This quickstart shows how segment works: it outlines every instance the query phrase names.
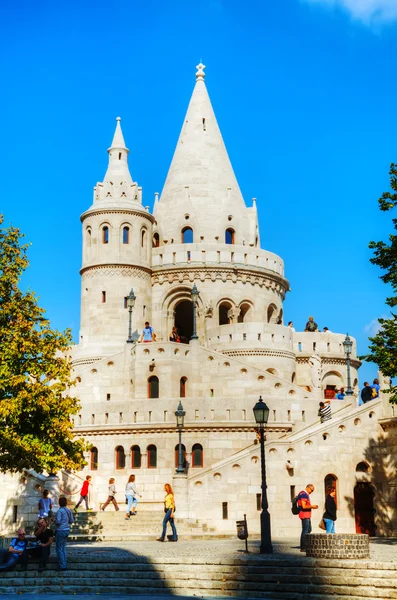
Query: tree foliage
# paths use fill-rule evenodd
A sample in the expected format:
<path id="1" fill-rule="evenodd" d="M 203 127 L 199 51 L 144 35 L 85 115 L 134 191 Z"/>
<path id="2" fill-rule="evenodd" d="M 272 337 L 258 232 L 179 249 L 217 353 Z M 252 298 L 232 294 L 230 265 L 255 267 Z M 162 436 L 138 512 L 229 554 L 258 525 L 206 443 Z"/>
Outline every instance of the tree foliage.
<path id="1" fill-rule="evenodd" d="M 84 464 L 83 452 L 86 446 L 84 440 L 75 438 L 70 416 L 80 411 L 78 399 L 69 395 L 69 389 L 71 385 L 71 362 L 67 354 L 71 344 L 71 333 L 69 329 L 62 333 L 52 329 L 43 309 L 38 306 L 37 298 L 32 291 L 22 292 L 19 286 L 21 277 L 28 266 L 27 252 L 28 244 L 21 244 L 22 233 L 14 227 L 3 228 L 4 217 L 0 214 L 0 472 L 16 472 L 28 468 L 41 472 L 55 473 L 62 468 L 73 469 Z"/>
<path id="2" fill-rule="evenodd" d="M 397 315 L 391 310 L 389 319 L 379 318 L 380 330 L 374 337 L 370 337 L 369 354 L 363 357 L 365 360 L 376 363 L 384 375 L 393 379 L 397 378 Z M 388 243 L 382 241 L 376 242 L 370 242 L 369 247 L 374 250 L 374 256 L 370 259 L 371 263 L 380 267 L 385 272 L 380 277 L 385 283 L 391 286 L 393 295 L 386 299 L 386 304 L 392 308 L 397 305 L 397 235 L 392 233 L 389 237 Z M 385 192 L 378 201 L 380 210 L 387 211 L 394 209 L 397 205 L 397 164 L 392 163 L 389 170 L 391 191 Z M 390 390 L 383 390 L 390 393 L 390 402 L 397 403 L 397 385 L 390 384 Z M 394 231 L 397 231 L 397 218 L 392 219 Z"/>

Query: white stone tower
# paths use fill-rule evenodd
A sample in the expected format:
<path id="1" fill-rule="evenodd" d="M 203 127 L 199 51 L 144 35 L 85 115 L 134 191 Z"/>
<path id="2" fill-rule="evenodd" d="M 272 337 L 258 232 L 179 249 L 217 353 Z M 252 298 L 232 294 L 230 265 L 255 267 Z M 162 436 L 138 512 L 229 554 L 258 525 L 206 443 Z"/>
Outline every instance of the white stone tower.
<path id="1" fill-rule="evenodd" d="M 79 352 L 85 355 L 108 355 L 119 349 L 121 344 L 125 342 L 128 330 L 128 312 L 125 299 L 132 287 L 137 297 L 135 316 L 151 318 L 151 246 L 153 217 L 142 205 L 142 189 L 133 181 L 128 168 L 128 150 L 125 144 L 118 116 L 114 137 L 109 151 L 109 165 L 103 182 L 97 184 L 94 190 L 94 200 L 92 206 L 81 216 L 83 239 L 83 260 L 81 272 L 82 289 L 81 298 L 81 322 Z"/>

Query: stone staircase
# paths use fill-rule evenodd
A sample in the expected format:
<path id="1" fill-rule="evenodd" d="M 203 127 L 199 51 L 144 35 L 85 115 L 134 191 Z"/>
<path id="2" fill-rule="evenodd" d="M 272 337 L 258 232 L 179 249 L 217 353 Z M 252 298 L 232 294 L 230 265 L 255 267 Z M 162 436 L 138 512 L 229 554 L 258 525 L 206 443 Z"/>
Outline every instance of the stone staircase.
<path id="1" fill-rule="evenodd" d="M 75 515 L 75 522 L 72 526 L 69 540 L 85 542 L 90 541 L 105 541 L 109 542 L 122 541 L 147 541 L 154 540 L 160 536 L 162 529 L 163 512 L 159 511 L 153 512 L 141 511 L 135 516 L 131 516 L 129 521 L 125 519 L 124 505 L 118 512 L 111 507 L 108 511 L 88 512 L 80 512 Z M 215 528 L 211 528 L 201 521 L 185 519 L 176 519 L 177 534 L 184 539 L 207 539 L 211 537 L 219 538 L 228 536 L 217 533 Z M 166 533 L 171 533 L 170 525 Z"/>
<path id="2" fill-rule="evenodd" d="M 120 594 L 161 594 L 216 597 L 260 598 L 278 600 L 362 600 L 366 598 L 385 600 L 395 599 L 397 595 L 397 563 L 376 563 L 364 560 L 356 561 L 344 561 L 285 556 L 261 556 L 256 554 L 243 556 L 181 556 L 177 544 L 170 546 L 162 545 L 160 554 L 149 558 L 132 552 L 122 555 L 116 547 L 95 551 L 92 546 L 89 551 L 80 555 L 71 553 L 68 562 L 68 571 L 56 572 L 56 560 L 51 558 L 46 571 L 40 575 L 37 571 L 37 565 L 29 564 L 27 572 L 12 571 L 0 574 L 0 594 L 39 594 L 52 593 L 75 594 L 102 594 L 106 596 Z"/>

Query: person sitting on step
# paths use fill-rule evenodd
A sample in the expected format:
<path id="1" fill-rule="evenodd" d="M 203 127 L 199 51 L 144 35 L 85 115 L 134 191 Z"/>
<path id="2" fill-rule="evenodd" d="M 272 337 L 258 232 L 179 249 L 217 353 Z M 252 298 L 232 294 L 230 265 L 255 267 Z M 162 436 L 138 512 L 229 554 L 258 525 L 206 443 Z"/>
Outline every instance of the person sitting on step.
<path id="1" fill-rule="evenodd" d="M 44 571 L 47 562 L 50 555 L 51 549 L 51 545 L 54 540 L 54 534 L 53 530 L 48 528 L 47 520 L 39 517 L 37 527 L 34 532 L 37 541 L 40 542 L 40 546 L 34 549 L 34 556 L 38 556 L 40 560 L 38 571 L 40 572 Z"/>
<path id="2" fill-rule="evenodd" d="M 17 537 L 13 538 L 10 543 L 8 549 L 0 549 L 0 571 L 12 570 L 17 564 L 21 564 L 22 570 L 26 570 L 29 557 L 27 550 L 27 543 L 25 530 L 22 528 L 17 531 Z"/>

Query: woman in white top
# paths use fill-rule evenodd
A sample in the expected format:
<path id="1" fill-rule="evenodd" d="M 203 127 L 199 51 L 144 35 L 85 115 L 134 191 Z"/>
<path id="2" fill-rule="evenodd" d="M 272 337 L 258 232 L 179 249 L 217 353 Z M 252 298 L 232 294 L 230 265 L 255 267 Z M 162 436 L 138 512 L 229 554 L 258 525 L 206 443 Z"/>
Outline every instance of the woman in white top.
<path id="1" fill-rule="evenodd" d="M 136 508 L 138 501 L 138 496 L 141 497 L 141 495 L 137 492 L 135 482 L 135 475 L 131 474 L 129 477 L 125 490 L 127 505 L 126 519 L 129 520 L 131 515 L 134 516 L 136 515 Z"/>

